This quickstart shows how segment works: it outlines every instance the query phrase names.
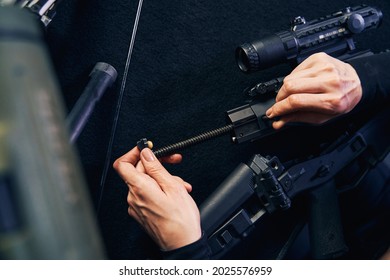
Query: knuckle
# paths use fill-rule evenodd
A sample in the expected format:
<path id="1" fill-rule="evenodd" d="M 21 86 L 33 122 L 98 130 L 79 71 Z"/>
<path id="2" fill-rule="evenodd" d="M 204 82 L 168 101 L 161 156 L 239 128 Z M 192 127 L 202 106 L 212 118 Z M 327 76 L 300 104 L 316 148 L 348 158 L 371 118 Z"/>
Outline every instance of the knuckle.
<path id="1" fill-rule="evenodd" d="M 317 60 L 321 61 L 327 58 L 329 56 L 325 53 L 323 52 L 319 52 L 314 54 L 310 57 L 312 58 L 310 59 Z"/>
<path id="2" fill-rule="evenodd" d="M 333 87 L 337 89 L 338 90 L 342 90 L 343 86 L 343 81 L 339 74 L 335 72 L 333 72 L 331 77 L 331 81 L 330 82 L 332 83 Z"/>
<path id="3" fill-rule="evenodd" d="M 117 171 L 120 170 L 121 162 L 118 158 L 117 160 L 115 160 L 113 164 L 113 168 Z"/>
<path id="4" fill-rule="evenodd" d="M 143 197 L 142 199 L 142 195 L 131 195 L 129 192 L 129 195 L 127 197 L 127 203 L 129 206 L 130 207 L 134 209 L 140 209 L 145 208 L 145 203 Z"/>
<path id="5" fill-rule="evenodd" d="M 180 177 L 178 176 L 173 176 L 174 179 L 178 182 L 182 184 L 184 184 L 184 180 Z"/>
<path id="6" fill-rule="evenodd" d="M 280 103 L 275 103 L 277 104 L 274 104 L 273 108 L 272 106 L 273 115 L 278 116 L 282 113 L 282 110 L 280 105 L 278 104 Z"/>
<path id="7" fill-rule="evenodd" d="M 301 100 L 299 96 L 300 95 L 292 95 L 287 98 L 288 103 L 291 108 L 295 108 L 299 106 L 301 101 L 299 100 Z"/>
<path id="8" fill-rule="evenodd" d="M 135 198 L 137 198 L 137 200 L 142 199 L 144 197 L 145 193 L 145 191 L 143 187 L 136 185 L 132 185 L 131 188 L 130 193 L 131 191 L 132 196 L 134 196 L 135 197 L 131 199 L 134 201 L 135 201 Z"/>
<path id="9" fill-rule="evenodd" d="M 322 58 L 326 57 L 326 54 L 323 52 L 320 52 L 316 53 L 312 56 L 318 58 Z"/>
<path id="10" fill-rule="evenodd" d="M 348 106 L 348 102 L 347 98 L 344 97 L 346 96 L 339 96 L 339 97 L 334 99 L 329 102 L 331 111 L 335 113 L 343 113 L 347 110 Z"/>
<path id="11" fill-rule="evenodd" d="M 133 203 L 133 198 L 130 193 L 129 193 L 127 197 L 127 203 L 128 205 L 132 205 Z"/>
<path id="12" fill-rule="evenodd" d="M 322 68 L 323 66 L 323 71 L 327 72 L 335 76 L 336 77 L 338 77 L 338 73 L 336 65 L 329 61 L 325 62 L 324 61 Z"/>
<path id="13" fill-rule="evenodd" d="M 135 209 L 133 209 L 130 205 L 128 208 L 128 212 L 127 210 L 129 216 L 135 218 L 137 218 L 137 215 Z"/>
<path id="14" fill-rule="evenodd" d="M 295 88 L 295 84 L 293 79 L 289 78 L 285 78 L 285 81 L 284 79 L 283 84 L 285 91 L 289 93 L 290 92 L 294 92 Z"/>

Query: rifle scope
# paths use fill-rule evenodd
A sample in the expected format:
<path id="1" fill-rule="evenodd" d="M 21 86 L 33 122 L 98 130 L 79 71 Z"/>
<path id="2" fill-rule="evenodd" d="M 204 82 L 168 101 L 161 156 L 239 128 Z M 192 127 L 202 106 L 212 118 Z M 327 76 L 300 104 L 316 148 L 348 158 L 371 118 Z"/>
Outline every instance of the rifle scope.
<path id="1" fill-rule="evenodd" d="M 279 32 L 263 39 L 243 44 L 236 49 L 236 58 L 239 68 L 244 72 L 253 72 L 264 69 L 283 63 L 289 62 L 293 64 L 298 64 L 311 55 L 318 52 L 325 52 L 332 56 L 338 56 L 355 49 L 354 43 L 352 39 L 353 34 L 357 34 L 372 29 L 377 28 L 381 23 L 383 15 L 379 9 L 365 5 L 353 7 L 348 7 L 342 10 L 326 16 L 308 22 L 302 17 L 296 17 L 291 24 L 291 30 Z"/>

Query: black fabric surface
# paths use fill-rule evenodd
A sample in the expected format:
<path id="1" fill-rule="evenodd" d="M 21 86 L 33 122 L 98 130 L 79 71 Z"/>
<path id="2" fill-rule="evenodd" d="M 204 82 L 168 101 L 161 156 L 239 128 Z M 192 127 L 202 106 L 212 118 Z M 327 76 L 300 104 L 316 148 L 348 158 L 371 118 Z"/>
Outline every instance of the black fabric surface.
<path id="1" fill-rule="evenodd" d="M 110 1 L 98 0 L 66 0 L 57 8 L 57 15 L 47 30 L 47 40 L 68 111 L 74 105 L 88 81 L 88 75 L 96 62 L 103 61 L 112 65 L 118 70 L 118 79 L 112 88 L 99 103 L 94 113 L 77 142 L 77 146 L 99 222 L 107 253 L 109 259 L 153 259 L 161 257 L 158 248 L 127 213 L 127 188 L 112 168 L 113 161 L 133 147 L 140 138 L 145 137 L 152 140 L 157 148 L 226 124 L 225 111 L 245 104 L 246 98 L 242 93 L 245 88 L 261 81 L 288 74 L 291 69 L 288 65 L 281 65 L 249 75 L 241 72 L 236 65 L 234 51 L 238 45 L 288 29 L 291 18 L 301 15 L 310 20 L 335 12 L 345 7 L 359 5 L 362 1 L 350 0 L 327 1 L 323 0 L 259 1 L 249 0 L 232 1 L 178 0 L 164 1 L 148 0 L 144 1 L 135 43 L 125 87 L 106 180 L 101 184 L 102 175 L 124 72 L 126 60 L 138 2 L 125 0 Z M 272 137 L 251 144 L 233 145 L 227 135 L 183 151 L 184 160 L 180 165 L 168 167 L 170 171 L 191 183 L 193 187 L 192 196 L 199 205 L 240 162 L 245 161 L 254 153 L 277 155 L 286 160 L 318 148 L 318 141 L 330 136 L 325 129 L 307 130 L 299 128 L 291 132 L 286 132 L 277 137 Z M 233 253 L 229 258 L 276 258 L 275 247 L 270 245 L 286 238 L 290 229 L 295 225 L 289 218 L 294 209 L 290 213 L 278 214 L 265 220 L 263 227 L 249 239 L 250 243 L 243 244 L 243 249 Z M 378 29 L 356 36 L 357 47 L 361 49 L 372 49 L 375 53 L 390 47 L 390 2 L 383 0 L 366 0 L 365 4 L 379 7 L 384 14 L 383 25 Z"/>

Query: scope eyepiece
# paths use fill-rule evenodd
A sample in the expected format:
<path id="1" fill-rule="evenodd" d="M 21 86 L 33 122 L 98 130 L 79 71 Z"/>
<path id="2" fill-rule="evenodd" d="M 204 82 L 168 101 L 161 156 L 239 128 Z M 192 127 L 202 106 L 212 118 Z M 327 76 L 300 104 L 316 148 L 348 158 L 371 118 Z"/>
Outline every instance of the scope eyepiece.
<path id="1" fill-rule="evenodd" d="M 257 52 L 251 44 L 247 43 L 245 43 L 237 48 L 236 51 L 236 59 L 239 67 L 242 71 L 247 72 L 251 70 L 252 69 L 254 69 L 254 71 L 259 70 L 258 68 L 260 67 L 259 62 L 259 56 Z"/>
<path id="2" fill-rule="evenodd" d="M 263 40 L 255 41 L 251 43 L 245 43 L 240 46 L 236 49 L 236 60 L 240 69 L 244 72 L 253 72 L 265 69 L 277 64 L 284 62 L 286 53 L 283 40 L 280 36 L 276 34 L 268 37 Z M 288 40 L 292 42 L 292 48 L 296 47 L 294 40 L 290 35 Z"/>

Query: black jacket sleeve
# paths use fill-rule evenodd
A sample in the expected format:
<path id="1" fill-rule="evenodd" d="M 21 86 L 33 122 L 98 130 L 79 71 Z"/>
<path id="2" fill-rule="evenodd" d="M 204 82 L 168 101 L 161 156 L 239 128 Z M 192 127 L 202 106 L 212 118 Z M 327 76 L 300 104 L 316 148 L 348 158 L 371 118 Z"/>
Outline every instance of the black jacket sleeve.
<path id="1" fill-rule="evenodd" d="M 189 260 L 193 260 L 210 259 L 211 255 L 211 251 L 209 247 L 207 242 L 207 238 L 204 233 L 203 233 L 201 238 L 197 241 L 191 244 L 169 251 L 162 251 L 162 255 L 164 259 Z"/>
<path id="2" fill-rule="evenodd" d="M 360 79 L 363 90 L 363 95 L 361 100 L 355 109 L 360 110 L 366 107 L 372 108 L 377 106 L 381 107 L 389 104 L 390 100 L 390 52 L 383 52 L 385 53 L 376 54 L 369 56 L 351 60 L 349 62 L 355 69 Z"/>

